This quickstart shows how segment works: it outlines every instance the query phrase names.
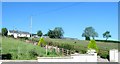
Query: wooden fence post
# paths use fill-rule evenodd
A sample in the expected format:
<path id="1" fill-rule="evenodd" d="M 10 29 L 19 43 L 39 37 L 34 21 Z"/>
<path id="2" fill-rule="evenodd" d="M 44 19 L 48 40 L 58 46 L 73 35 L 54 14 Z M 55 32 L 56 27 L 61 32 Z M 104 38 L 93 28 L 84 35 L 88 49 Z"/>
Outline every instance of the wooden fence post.
<path id="1" fill-rule="evenodd" d="M 47 51 L 48 47 L 46 44 L 46 54 L 47 56 Z"/>
<path id="2" fill-rule="evenodd" d="M 56 49 L 56 53 L 58 53 L 58 48 L 57 45 L 55 51 Z"/>
<path id="3" fill-rule="evenodd" d="M 67 50 L 67 57 L 69 54 L 69 50 Z"/>
<path id="4" fill-rule="evenodd" d="M 64 55 L 64 49 L 62 47 L 62 55 Z"/>

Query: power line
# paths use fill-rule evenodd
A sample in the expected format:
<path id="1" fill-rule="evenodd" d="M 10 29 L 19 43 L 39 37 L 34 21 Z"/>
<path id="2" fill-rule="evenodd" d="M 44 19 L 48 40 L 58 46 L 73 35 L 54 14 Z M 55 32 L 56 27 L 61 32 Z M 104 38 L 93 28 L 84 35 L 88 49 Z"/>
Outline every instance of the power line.
<path id="1" fill-rule="evenodd" d="M 54 12 L 68 8 L 75 6 L 79 4 L 78 2 L 74 2 L 76 3 L 66 6 L 62 7 L 48 11 L 39 13 L 33 14 L 33 16 L 41 15 L 42 14 L 46 14 Z"/>

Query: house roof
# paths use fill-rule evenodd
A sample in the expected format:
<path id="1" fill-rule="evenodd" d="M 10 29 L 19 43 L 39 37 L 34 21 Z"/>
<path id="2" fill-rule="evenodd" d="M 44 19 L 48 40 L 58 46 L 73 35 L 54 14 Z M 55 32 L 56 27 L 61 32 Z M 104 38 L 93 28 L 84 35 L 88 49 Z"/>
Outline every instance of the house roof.
<path id="1" fill-rule="evenodd" d="M 15 30 L 9 30 L 10 33 L 14 33 L 23 34 L 31 34 L 28 32 L 21 31 Z"/>

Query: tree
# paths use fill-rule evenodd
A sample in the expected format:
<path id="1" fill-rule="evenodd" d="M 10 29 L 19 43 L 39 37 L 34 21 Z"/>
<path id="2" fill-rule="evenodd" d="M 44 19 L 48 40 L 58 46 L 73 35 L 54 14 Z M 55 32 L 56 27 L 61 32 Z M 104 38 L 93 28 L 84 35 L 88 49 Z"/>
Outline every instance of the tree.
<path id="1" fill-rule="evenodd" d="M 91 37 L 94 39 L 96 37 L 98 37 L 98 33 L 94 31 L 96 30 L 92 27 L 86 27 L 83 34 L 82 33 L 82 37 L 85 37 L 86 40 L 90 40 L 90 36 Z"/>
<path id="2" fill-rule="evenodd" d="M 54 32 L 55 34 L 55 38 L 61 38 L 63 36 L 64 32 L 62 28 L 60 27 L 55 27 Z"/>
<path id="3" fill-rule="evenodd" d="M 41 37 L 43 34 L 41 30 L 40 29 L 37 33 L 37 35 Z"/>
<path id="4" fill-rule="evenodd" d="M 7 36 L 8 31 L 7 28 L 2 28 L 1 32 L 2 30 L 2 36 Z"/>
<path id="5" fill-rule="evenodd" d="M 97 51 L 95 52 L 98 52 L 98 48 L 95 40 L 90 40 L 89 44 L 88 45 L 88 49 L 93 49 Z"/>
<path id="6" fill-rule="evenodd" d="M 41 37 L 38 43 L 39 44 L 37 45 L 42 47 L 46 45 L 46 42 L 45 42 L 43 37 Z"/>
<path id="7" fill-rule="evenodd" d="M 111 38 L 110 32 L 109 31 L 105 31 L 107 32 L 103 33 L 103 38 L 106 38 L 106 41 L 110 36 Z"/>
<path id="8" fill-rule="evenodd" d="M 53 30 L 49 30 L 47 34 L 50 38 L 61 38 L 63 36 L 64 32 L 62 28 L 60 27 L 55 27 L 55 29 Z"/>
<path id="9" fill-rule="evenodd" d="M 44 34 L 43 36 L 48 36 L 48 34 Z"/>
<path id="10" fill-rule="evenodd" d="M 47 34 L 50 38 L 55 38 L 55 34 L 53 30 L 49 30 Z"/>

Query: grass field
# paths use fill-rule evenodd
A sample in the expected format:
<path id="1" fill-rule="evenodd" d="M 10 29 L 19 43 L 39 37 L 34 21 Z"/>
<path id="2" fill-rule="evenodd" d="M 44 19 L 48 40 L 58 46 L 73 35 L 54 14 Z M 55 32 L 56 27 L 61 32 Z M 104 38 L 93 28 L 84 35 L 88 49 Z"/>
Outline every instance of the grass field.
<path id="1" fill-rule="evenodd" d="M 79 53 L 86 53 L 87 49 L 87 48 L 89 41 L 81 40 L 73 40 L 59 39 L 44 39 L 48 42 L 50 42 L 50 41 L 54 42 L 55 46 L 57 42 L 57 44 L 58 46 L 58 42 L 60 44 L 64 44 L 62 43 L 67 44 L 65 47 L 64 45 L 65 49 L 68 45 L 69 44 L 69 45 L 68 49 L 70 47 L 75 48 L 73 49 L 79 51 Z M 109 51 L 112 49 L 118 49 L 118 47 L 119 49 L 118 44 L 120 44 L 120 43 L 108 42 L 102 42 L 96 41 L 96 42 L 98 49 L 98 55 L 102 57 L 103 58 L 107 58 L 109 61 Z M 76 42 L 76 43 L 75 44 L 75 42 Z"/>
<path id="2" fill-rule="evenodd" d="M 81 46 L 87 47 L 89 42 L 90 41 L 80 40 L 72 40 L 58 39 L 48 39 L 57 43 L 66 43 L 73 44 Z M 117 49 L 118 49 L 118 43 L 104 42 L 98 42 L 96 41 L 98 48 L 104 50 Z M 75 43 L 76 41 L 76 44 Z"/>
<path id="3" fill-rule="evenodd" d="M 75 45 L 87 48 L 89 41 L 81 40 L 77 40 L 63 39 L 55 39 L 47 38 L 44 40 L 48 42 L 61 43 L 67 43 L 68 44 Z M 98 48 L 102 50 L 107 50 L 114 49 L 118 49 L 118 43 L 110 42 L 102 42 L 96 41 Z M 36 39 L 36 41 L 39 41 L 39 39 Z M 76 42 L 76 43 L 75 44 L 75 42 Z"/>
<path id="4" fill-rule="evenodd" d="M 8 37 L 4 37 L 1 39 L 0 37 L 0 40 L 2 40 L 2 54 L 8 54 L 8 53 L 12 55 L 12 58 L 10 59 L 15 60 L 25 60 L 23 59 L 27 60 L 25 59 L 29 60 L 36 59 L 37 56 L 47 57 L 50 56 L 49 57 L 53 56 L 52 57 L 58 56 L 60 55 L 56 55 L 54 52 L 50 52 L 50 54 L 48 55 L 44 54 L 46 53 L 44 48 L 39 47 L 41 46 L 36 46 L 32 44 L 28 43 L 25 42 L 19 39 L 15 39 Z M 68 44 L 71 46 L 68 48 L 73 48 L 75 50 L 82 51 L 82 52 L 87 50 L 87 48 L 89 41 L 81 40 L 72 40 L 68 39 L 70 40 L 64 39 L 56 39 L 46 38 L 45 41 L 48 42 L 53 42 L 55 46 L 56 45 L 61 46 L 62 44 L 64 45 Z M 108 53 L 110 49 L 118 49 L 118 43 L 106 42 L 100 42 L 96 41 L 99 51 L 100 56 L 103 56 L 103 58 L 107 58 L 109 54 Z M 34 39 L 32 40 L 39 41 L 38 37 L 37 39 Z M 75 47 L 70 47 L 72 46 L 73 46 Z M 67 46 L 63 46 L 65 47 Z"/>
<path id="5" fill-rule="evenodd" d="M 17 40 L 12 38 L 4 37 L 2 37 L 2 54 L 11 54 L 12 55 L 11 59 L 14 60 L 32 60 L 37 59 L 37 56 L 41 57 L 39 56 L 44 57 L 42 56 L 46 57 L 59 56 L 57 55 L 52 52 L 48 55 L 46 55 L 45 49 L 40 47 L 41 46 L 36 46 L 32 44 L 24 42 L 18 39 Z"/>

